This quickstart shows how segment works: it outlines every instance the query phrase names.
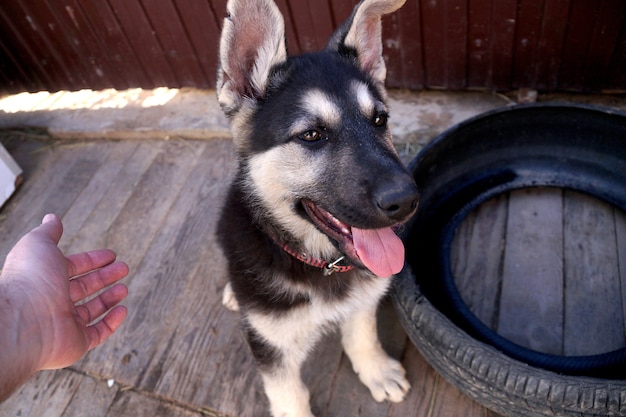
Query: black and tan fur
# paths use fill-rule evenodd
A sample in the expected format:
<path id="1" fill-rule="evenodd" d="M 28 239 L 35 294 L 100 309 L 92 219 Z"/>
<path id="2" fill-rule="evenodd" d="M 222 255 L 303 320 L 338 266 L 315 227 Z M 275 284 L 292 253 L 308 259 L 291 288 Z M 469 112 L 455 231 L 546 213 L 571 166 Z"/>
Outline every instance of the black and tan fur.
<path id="1" fill-rule="evenodd" d="M 356 6 L 352 15 L 331 38 L 325 50 L 288 58 L 283 19 L 273 0 L 230 0 L 221 39 L 217 93 L 219 102 L 231 123 L 238 159 L 238 169 L 225 204 L 219 228 L 219 239 L 229 263 L 230 282 L 224 292 L 224 304 L 241 314 L 242 325 L 261 374 L 274 417 L 311 417 L 308 391 L 301 381 L 300 368 L 308 353 L 324 332 L 337 327 L 341 329 L 343 346 L 361 380 L 370 390 L 375 400 L 401 401 L 409 388 L 402 366 L 383 351 L 377 338 L 375 316 L 378 303 L 389 287 L 390 279 L 377 277 L 364 266 L 354 254 L 349 239 L 342 235 L 340 239 L 312 220 L 306 205 L 322 208 L 333 215 L 340 224 L 362 229 L 385 228 L 406 221 L 417 208 L 417 192 L 412 177 L 401 164 L 393 148 L 387 123 L 388 111 L 384 86 L 386 71 L 382 55 L 381 16 L 397 10 L 406 0 L 364 0 Z M 303 263 L 282 249 L 284 244 L 311 257 L 332 261 L 345 254 L 353 270 L 324 276 L 322 269 Z"/>

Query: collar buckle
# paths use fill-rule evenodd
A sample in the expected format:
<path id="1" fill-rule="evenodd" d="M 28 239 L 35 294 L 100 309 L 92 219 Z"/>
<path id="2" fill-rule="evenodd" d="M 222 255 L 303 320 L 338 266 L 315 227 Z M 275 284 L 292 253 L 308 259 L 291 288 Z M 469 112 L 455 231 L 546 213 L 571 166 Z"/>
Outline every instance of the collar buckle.
<path id="1" fill-rule="evenodd" d="M 324 276 L 328 276 L 335 272 L 339 272 L 343 269 L 341 267 L 337 265 L 337 264 L 345 258 L 345 256 L 342 256 L 330 263 L 325 266 L 323 272 Z"/>

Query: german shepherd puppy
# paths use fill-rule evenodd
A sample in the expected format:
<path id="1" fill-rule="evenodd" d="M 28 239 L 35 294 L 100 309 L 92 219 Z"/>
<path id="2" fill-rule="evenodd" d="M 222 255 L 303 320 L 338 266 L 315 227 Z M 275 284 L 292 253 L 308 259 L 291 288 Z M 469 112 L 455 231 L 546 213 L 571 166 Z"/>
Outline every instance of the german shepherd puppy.
<path id="1" fill-rule="evenodd" d="M 341 25 L 321 52 L 288 57 L 283 17 L 273 0 L 229 0 L 221 38 L 217 89 L 218 101 L 231 123 L 239 165 L 222 213 L 218 235 L 229 266 L 230 282 L 224 290 L 224 305 L 240 312 L 244 332 L 263 379 L 274 417 L 311 417 L 308 390 L 301 381 L 300 368 L 310 350 L 323 334 L 338 325 L 342 333 L 342 344 L 356 372 L 376 401 L 401 401 L 410 387 L 402 365 L 384 352 L 376 334 L 376 307 L 390 286 L 389 277 L 400 271 L 404 263 L 404 248 L 393 229 L 414 214 L 419 200 L 415 182 L 396 154 L 387 125 L 388 115 L 384 85 L 386 69 L 382 55 L 381 16 L 399 9 L 406 0 L 362 0 L 347 21 Z"/>

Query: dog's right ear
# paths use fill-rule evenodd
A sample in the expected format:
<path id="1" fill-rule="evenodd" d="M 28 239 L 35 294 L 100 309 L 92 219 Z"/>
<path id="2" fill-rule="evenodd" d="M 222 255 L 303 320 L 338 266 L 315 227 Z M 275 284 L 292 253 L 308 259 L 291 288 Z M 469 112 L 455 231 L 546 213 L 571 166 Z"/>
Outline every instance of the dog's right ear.
<path id="1" fill-rule="evenodd" d="M 382 28 L 381 20 L 382 16 L 393 12 L 400 8 L 407 0 L 361 0 L 354 8 L 352 14 L 335 32 L 331 37 L 326 49 L 338 52 L 344 55 L 355 57 L 361 69 L 372 78 L 375 83 L 383 85 L 386 77 L 386 66 L 383 57 Z"/>
<path id="2" fill-rule="evenodd" d="M 218 100 L 222 108 L 227 115 L 231 115 L 238 111 L 243 101 L 248 99 L 257 100 L 265 95 L 271 70 L 276 65 L 286 61 L 287 57 L 284 20 L 276 4 L 271 0 L 229 0 L 227 6 L 228 15 L 224 20 L 220 44 L 217 89 Z"/>

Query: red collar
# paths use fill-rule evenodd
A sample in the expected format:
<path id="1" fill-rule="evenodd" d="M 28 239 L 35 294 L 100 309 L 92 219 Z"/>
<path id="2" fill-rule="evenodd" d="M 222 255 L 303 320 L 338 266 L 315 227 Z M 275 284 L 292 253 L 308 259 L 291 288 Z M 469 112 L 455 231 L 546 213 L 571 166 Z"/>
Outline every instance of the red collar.
<path id="1" fill-rule="evenodd" d="M 338 265 L 339 262 L 343 260 L 346 256 L 342 256 L 336 260 L 332 262 L 328 262 L 320 259 L 311 257 L 306 254 L 298 252 L 290 248 L 288 244 L 285 244 L 281 246 L 283 250 L 292 256 L 301 261 L 307 264 L 324 270 L 324 275 L 328 276 L 335 272 L 347 272 L 353 269 L 355 267 L 351 265 L 342 266 L 344 265 Z"/>
<path id="2" fill-rule="evenodd" d="M 270 232 L 269 234 L 273 241 L 286 252 L 300 261 L 312 266 L 323 269 L 324 275 L 327 276 L 335 272 L 348 272 L 355 267 L 351 265 L 338 265 L 339 262 L 343 260 L 346 256 L 342 256 L 331 263 L 317 258 L 312 257 L 307 254 L 299 252 L 293 249 L 287 244 L 280 243 L 274 233 Z"/>

